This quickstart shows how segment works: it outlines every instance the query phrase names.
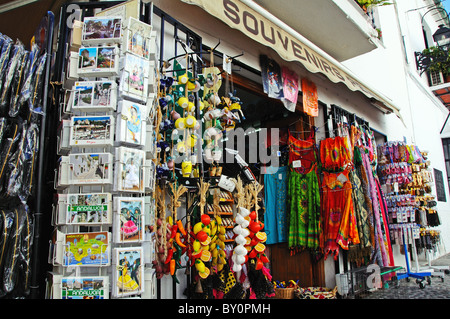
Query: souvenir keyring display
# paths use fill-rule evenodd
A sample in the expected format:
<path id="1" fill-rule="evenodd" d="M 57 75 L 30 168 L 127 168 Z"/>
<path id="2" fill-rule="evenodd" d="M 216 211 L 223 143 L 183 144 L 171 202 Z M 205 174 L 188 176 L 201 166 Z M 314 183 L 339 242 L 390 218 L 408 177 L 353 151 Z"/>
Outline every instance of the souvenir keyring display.
<path id="1" fill-rule="evenodd" d="M 431 195 L 425 196 L 429 189 L 426 186 L 431 180 L 426 168 L 428 165 L 418 147 L 414 145 L 409 145 L 400 141 L 392 141 L 378 146 L 379 167 L 378 168 L 386 195 L 387 212 L 389 216 L 389 230 L 394 244 L 402 245 L 405 249 L 406 271 L 401 273 L 397 273 L 398 279 L 414 277 L 420 288 L 425 288 L 425 282 L 431 283 L 431 273 L 420 269 L 418 262 L 417 252 L 415 244 L 416 240 L 420 238 L 421 225 L 425 225 L 420 213 L 423 208 L 420 207 L 429 200 L 433 199 Z M 410 258 L 406 248 L 407 244 L 412 244 L 411 253 L 416 264 L 415 271 L 411 271 Z"/>

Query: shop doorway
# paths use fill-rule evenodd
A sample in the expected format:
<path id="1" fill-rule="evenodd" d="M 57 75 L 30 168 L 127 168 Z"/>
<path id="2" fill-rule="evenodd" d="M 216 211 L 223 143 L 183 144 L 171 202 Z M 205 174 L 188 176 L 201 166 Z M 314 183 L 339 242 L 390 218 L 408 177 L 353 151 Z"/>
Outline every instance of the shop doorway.
<path id="1" fill-rule="evenodd" d="M 288 146 L 288 130 L 299 139 L 306 139 L 309 135 L 315 124 L 314 118 L 302 112 L 302 97 L 300 92 L 297 106 L 295 112 L 288 111 L 280 100 L 270 98 L 264 92 L 259 72 L 246 67 L 238 62 L 236 64 L 241 68 L 239 72 L 233 73 L 232 80 L 232 88 L 235 95 L 242 101 L 242 109 L 246 119 L 236 126 L 246 129 L 251 128 L 265 128 L 269 130 L 275 128 L 279 129 L 279 140 L 280 146 Z M 307 250 L 291 255 L 287 242 L 274 244 L 266 245 L 273 279 L 280 281 L 298 280 L 300 286 L 325 286 L 324 258 L 317 259 Z M 249 165 L 259 182 L 264 184 L 264 165 L 258 163 Z M 227 87 L 223 84 L 219 96 L 225 96 Z M 287 165 L 287 161 L 280 160 L 280 165 Z M 253 78 L 246 77 L 247 73 Z M 224 74 L 222 79 L 227 80 Z"/>

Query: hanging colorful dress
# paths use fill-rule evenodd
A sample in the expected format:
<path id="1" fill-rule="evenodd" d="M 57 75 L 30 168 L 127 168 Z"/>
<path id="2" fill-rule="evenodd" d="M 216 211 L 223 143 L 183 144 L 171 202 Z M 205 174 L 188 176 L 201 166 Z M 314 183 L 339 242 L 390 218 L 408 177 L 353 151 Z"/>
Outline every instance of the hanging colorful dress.
<path id="1" fill-rule="evenodd" d="M 324 175 L 322 185 L 322 216 L 324 223 L 324 254 L 325 259 L 331 254 L 337 259 L 340 247 L 348 251 L 349 244 L 359 244 L 359 237 L 356 219 L 354 212 L 352 197 L 352 184 L 349 179 L 349 170 L 344 170 L 343 172 L 337 173 L 323 172 Z"/>
<path id="2" fill-rule="evenodd" d="M 337 136 L 332 138 L 327 138 L 321 141 L 320 146 L 320 157 L 322 168 L 328 171 L 340 171 L 346 166 L 352 162 L 352 158 L 351 154 L 350 149 L 349 139 L 345 137 Z"/>
<path id="3" fill-rule="evenodd" d="M 368 185 L 372 202 L 373 220 L 373 225 L 375 249 L 375 258 L 380 266 L 389 266 L 389 259 L 385 243 L 385 236 L 384 232 L 382 228 L 382 219 L 379 198 L 377 192 L 377 187 L 376 182 L 372 168 L 369 161 L 369 157 L 362 148 L 361 153 L 364 167 L 368 177 Z"/>
<path id="4" fill-rule="evenodd" d="M 264 222 L 267 235 L 266 244 L 273 244 L 287 241 L 288 228 L 287 209 L 287 192 L 288 170 L 288 166 L 279 167 L 275 173 L 264 175 L 264 191 L 265 207 Z"/>
<path id="5" fill-rule="evenodd" d="M 296 138 L 289 133 L 289 143 L 290 147 L 289 156 L 288 198 L 289 231 L 288 238 L 288 245 L 291 250 L 291 254 L 307 248 L 312 252 L 317 253 L 321 251 L 320 238 L 322 231 L 322 226 L 320 216 L 320 197 L 319 182 L 317 172 L 317 152 L 314 135 L 314 131 L 312 131 L 310 137 L 304 141 Z"/>
<path id="6" fill-rule="evenodd" d="M 367 199 L 369 195 L 365 186 L 362 171 L 361 172 L 362 160 L 361 155 L 358 147 L 354 147 L 354 171 L 353 169 L 349 176 L 353 186 L 352 196 L 357 223 L 358 232 L 360 240 L 359 244 L 350 246 L 348 259 L 352 262 L 356 262 L 357 266 L 368 263 L 370 260 L 372 250 L 371 237 L 371 230 L 369 218 L 369 210 L 368 203 L 372 204 Z"/>

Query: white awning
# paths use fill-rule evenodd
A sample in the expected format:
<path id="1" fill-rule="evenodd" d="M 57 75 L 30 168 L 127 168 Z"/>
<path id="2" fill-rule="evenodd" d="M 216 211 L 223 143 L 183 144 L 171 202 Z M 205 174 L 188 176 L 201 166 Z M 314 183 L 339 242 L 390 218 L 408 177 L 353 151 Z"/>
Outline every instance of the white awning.
<path id="1" fill-rule="evenodd" d="M 386 114 L 391 113 L 395 113 L 400 119 L 399 108 L 394 105 L 390 99 L 360 81 L 344 66 L 329 55 L 282 21 L 260 6 L 250 0 L 225 0 L 221 1 L 205 0 L 180 0 L 183 2 L 196 5 L 200 7 L 216 18 L 221 20 L 231 27 L 240 31 L 252 39 L 275 50 L 285 61 L 295 61 L 300 63 L 309 71 L 313 73 L 320 73 L 324 75 L 331 81 L 335 83 L 344 83 L 351 91 L 360 91 L 371 100 L 372 104 Z"/>

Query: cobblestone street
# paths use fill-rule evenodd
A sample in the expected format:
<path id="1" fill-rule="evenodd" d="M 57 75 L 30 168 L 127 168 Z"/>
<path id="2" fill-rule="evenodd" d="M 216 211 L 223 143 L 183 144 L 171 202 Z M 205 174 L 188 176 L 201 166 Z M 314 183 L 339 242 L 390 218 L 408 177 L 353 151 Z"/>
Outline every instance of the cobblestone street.
<path id="1" fill-rule="evenodd" d="M 410 280 L 404 279 L 400 280 L 397 288 L 392 285 L 386 289 L 381 289 L 374 292 L 369 292 L 360 298 L 364 299 L 450 299 L 450 274 L 443 272 L 437 272 L 435 271 L 430 280 L 430 284 L 426 281 L 424 281 L 425 284 L 423 288 L 420 287 L 415 278 L 410 278 Z M 430 264 L 433 266 L 450 266 L 450 253 L 435 260 Z"/>

